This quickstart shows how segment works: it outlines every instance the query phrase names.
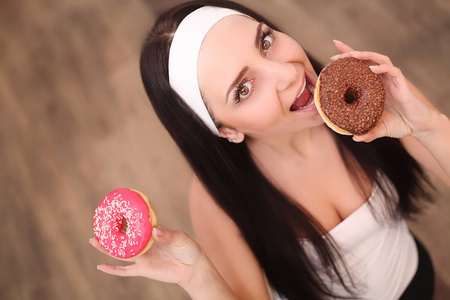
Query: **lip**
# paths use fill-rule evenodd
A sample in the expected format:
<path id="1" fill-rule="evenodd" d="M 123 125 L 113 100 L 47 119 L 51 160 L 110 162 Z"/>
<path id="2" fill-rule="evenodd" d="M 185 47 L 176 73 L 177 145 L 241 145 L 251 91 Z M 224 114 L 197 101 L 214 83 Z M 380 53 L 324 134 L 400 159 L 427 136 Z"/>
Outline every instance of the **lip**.
<path id="1" fill-rule="evenodd" d="M 315 89 L 315 83 L 309 75 L 305 72 L 304 73 L 303 79 L 299 82 L 302 82 L 301 86 L 300 86 L 295 95 L 295 97 L 289 109 L 292 112 L 305 112 L 315 110 L 315 106 L 314 103 L 309 104 L 311 105 L 306 106 L 310 100 L 310 98 L 313 93 L 314 92 L 310 90 L 312 85 Z M 311 86 L 309 87 L 309 89 L 307 85 Z M 302 107 L 305 106 L 307 107 Z"/>

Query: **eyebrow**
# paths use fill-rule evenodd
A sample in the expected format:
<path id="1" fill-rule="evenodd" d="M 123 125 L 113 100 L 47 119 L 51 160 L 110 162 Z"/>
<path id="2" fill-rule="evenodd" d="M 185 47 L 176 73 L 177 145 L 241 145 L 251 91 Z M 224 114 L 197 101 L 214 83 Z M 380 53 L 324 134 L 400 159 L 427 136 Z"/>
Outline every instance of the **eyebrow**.
<path id="1" fill-rule="evenodd" d="M 228 89 L 225 97 L 226 101 L 225 103 L 227 103 L 228 98 L 231 91 L 242 79 L 246 72 L 248 71 L 249 67 L 247 66 L 245 66 L 239 73 L 238 75 L 233 81 Z M 256 30 L 255 45 L 256 48 L 260 48 L 259 47 L 262 31 L 262 27 L 264 23 L 262 22 L 261 21 L 258 25 Z"/>
<path id="2" fill-rule="evenodd" d="M 259 47 L 261 40 L 262 31 L 262 27 L 264 23 L 262 22 L 261 21 L 258 25 L 256 30 L 255 45 L 256 48 L 260 48 Z"/>

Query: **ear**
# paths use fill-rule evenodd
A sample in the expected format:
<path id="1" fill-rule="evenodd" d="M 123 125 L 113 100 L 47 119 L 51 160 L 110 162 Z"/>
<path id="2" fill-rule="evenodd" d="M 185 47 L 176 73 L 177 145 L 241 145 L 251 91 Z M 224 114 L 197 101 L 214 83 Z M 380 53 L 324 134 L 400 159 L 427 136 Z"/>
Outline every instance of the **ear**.
<path id="1" fill-rule="evenodd" d="M 218 127 L 219 135 L 220 137 L 228 139 L 230 142 L 237 143 L 241 143 L 245 138 L 244 132 L 243 134 L 242 132 L 226 127 L 220 127 L 219 129 Z"/>

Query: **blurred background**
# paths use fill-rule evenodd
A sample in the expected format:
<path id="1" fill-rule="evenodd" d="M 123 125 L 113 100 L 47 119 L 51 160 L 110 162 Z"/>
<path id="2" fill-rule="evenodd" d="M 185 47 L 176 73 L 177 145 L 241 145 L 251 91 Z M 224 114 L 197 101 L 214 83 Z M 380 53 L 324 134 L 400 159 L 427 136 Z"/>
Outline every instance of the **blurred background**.
<path id="1" fill-rule="evenodd" d="M 187 294 L 177 286 L 139 278 L 118 278 L 96 271 L 96 264 L 114 262 L 89 246 L 88 239 L 93 236 L 92 219 L 96 207 L 105 195 L 118 186 L 139 189 L 151 197 L 161 224 L 174 229 L 181 229 L 192 235 L 187 200 L 191 171 L 179 151 L 155 116 L 141 83 L 138 62 L 142 41 L 159 13 L 182 0 L 76 0 L 1 0 L 0 5 L 0 186 L 2 193 L 0 200 L 0 299 L 11 300 L 44 299 L 188 299 Z M 388 55 L 412 82 L 443 112 L 450 116 L 450 2 L 445 0 L 385 0 L 357 1 L 244 0 L 239 1 L 267 17 L 298 41 L 321 61 L 327 63 L 329 57 L 337 53 L 332 44 L 332 39 L 339 39 L 360 50 L 372 50 Z M 438 183 L 438 194 L 435 205 L 430 206 L 414 221 L 409 222 L 412 230 L 424 243 L 431 253 L 436 269 L 436 299 L 447 299 L 450 295 L 450 190 Z"/>

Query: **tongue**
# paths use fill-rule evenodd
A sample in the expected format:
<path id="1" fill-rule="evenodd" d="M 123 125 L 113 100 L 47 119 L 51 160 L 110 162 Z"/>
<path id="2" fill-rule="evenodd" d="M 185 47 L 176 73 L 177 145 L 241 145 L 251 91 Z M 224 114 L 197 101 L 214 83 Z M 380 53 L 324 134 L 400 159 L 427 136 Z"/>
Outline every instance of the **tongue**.
<path id="1" fill-rule="evenodd" d="M 310 95 L 308 88 L 305 88 L 304 92 L 300 95 L 292 105 L 290 108 L 291 111 L 297 110 L 302 107 L 306 105 L 309 99 Z"/>

